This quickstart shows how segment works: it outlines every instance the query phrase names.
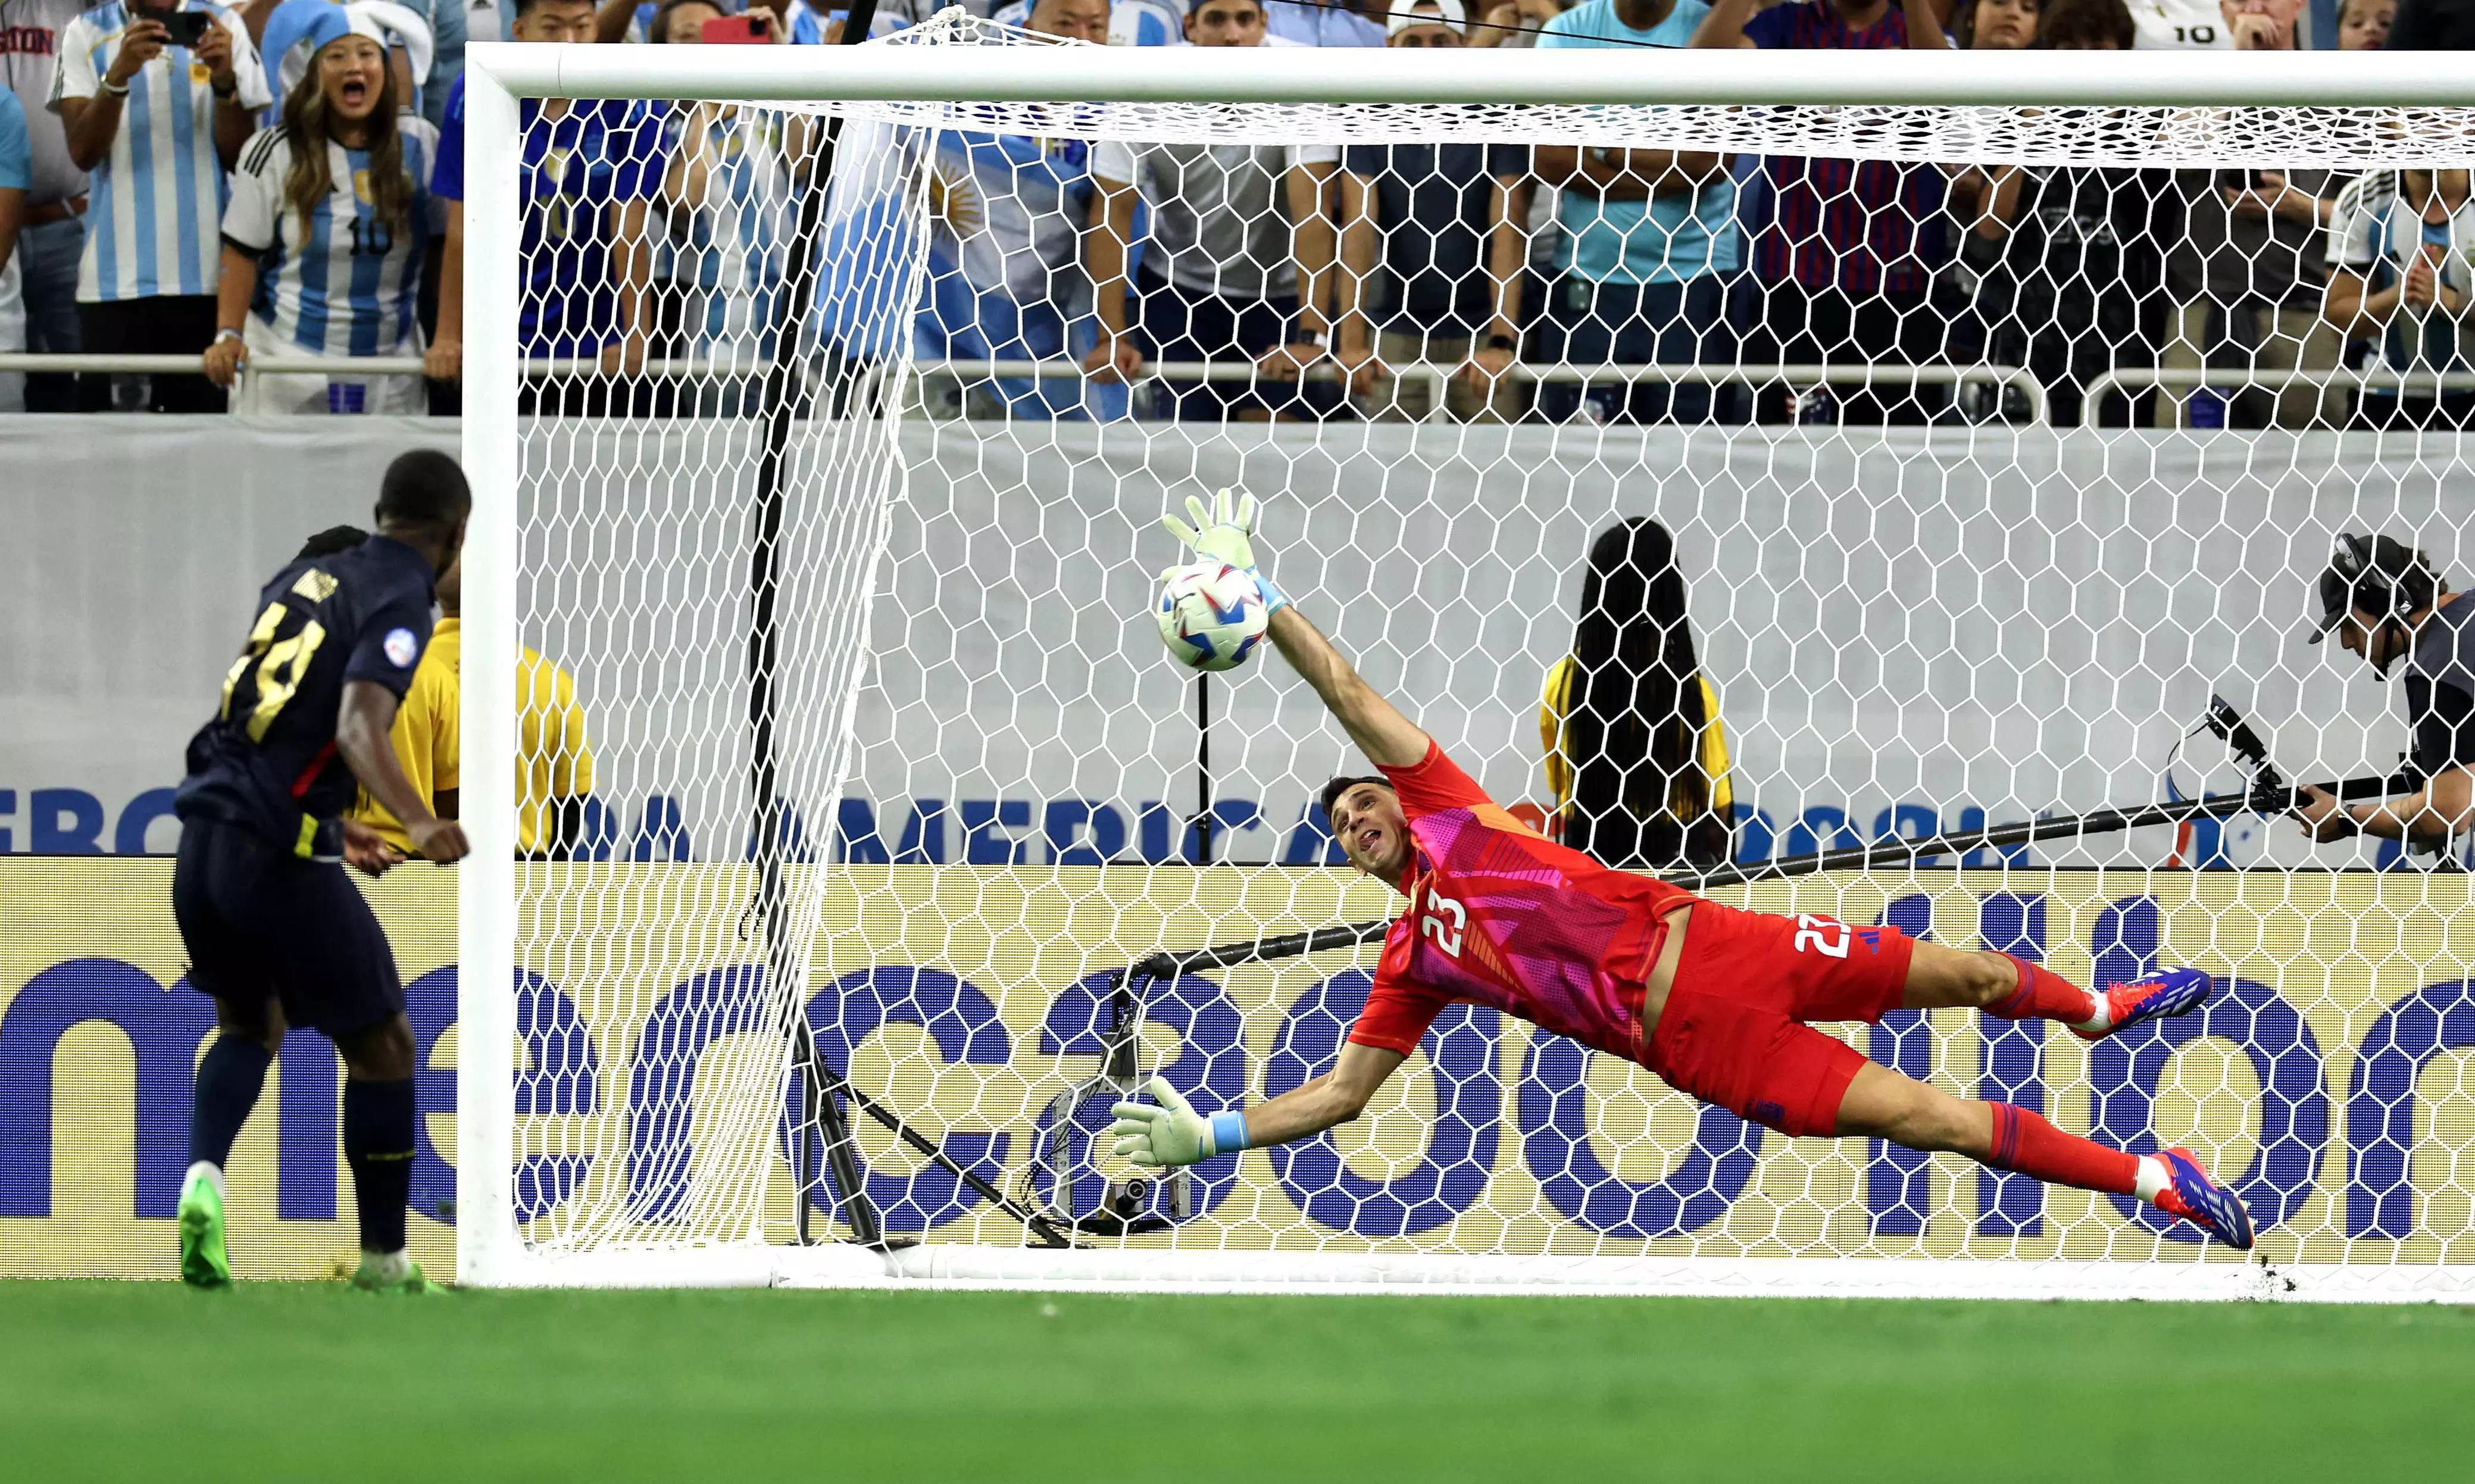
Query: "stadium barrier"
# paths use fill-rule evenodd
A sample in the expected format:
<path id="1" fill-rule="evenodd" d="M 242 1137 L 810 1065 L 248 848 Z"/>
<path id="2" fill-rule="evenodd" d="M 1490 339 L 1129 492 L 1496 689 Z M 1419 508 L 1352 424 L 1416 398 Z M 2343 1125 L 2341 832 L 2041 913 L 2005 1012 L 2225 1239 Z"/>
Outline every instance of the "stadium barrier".
<path id="1" fill-rule="evenodd" d="M 2050 423 L 2047 389 L 2024 367 L 1997 364 L 1915 364 L 1872 360 L 1861 364 L 1735 363 L 1694 365 L 1645 363 L 1515 363 L 1504 376 L 1516 384 L 1588 383 L 1740 385 L 1990 385 L 2019 394 L 2025 426 Z M 2212 387 L 2233 391 L 2308 387 L 2431 393 L 2475 389 L 2475 373 L 2354 368 L 2301 369 L 2120 367 L 2097 374 L 2083 395 L 2092 407 L 2109 396 Z M 252 395 L 262 377 L 284 375 L 379 376 L 422 374 L 425 365 L 419 357 L 341 358 L 261 354 L 245 364 L 236 383 L 233 411 L 243 415 L 271 416 Z M 184 356 L 0 352 L 0 373 L 193 374 L 198 359 Z M 969 384 L 997 379 L 1081 380 L 1087 375 L 1080 362 L 923 358 L 914 362 L 913 387 L 941 377 Z M 1160 382 L 1244 383 L 1258 375 L 1252 363 L 1240 361 L 1148 362 L 1133 384 Z M 772 369 L 769 362 L 658 358 L 645 362 L 641 374 L 649 378 L 761 377 Z M 1444 385 L 1462 369 L 1459 365 L 1419 361 L 1387 366 L 1388 374 L 1406 383 L 1425 382 L 1431 408 L 1442 408 Z M 527 373 L 545 376 L 600 376 L 598 361 L 549 359 L 527 361 Z M 1335 381 L 1341 373 L 1328 365 L 1309 369 L 1307 381 Z M 933 415 L 934 408 L 916 399 L 906 405 L 912 415 Z M 1439 409 L 1429 420 L 1446 420 Z"/>
<path id="2" fill-rule="evenodd" d="M 2262 1225 L 2262 1271 L 2201 1273 L 2240 1261 L 2120 1202 L 1885 1146 L 1786 1140 L 1671 1093 L 1649 1075 L 1481 1011 L 1451 1014 L 1366 1120 L 1311 1141 L 1199 1166 L 1194 1218 L 1174 1234 L 1135 1239 L 1115 1265 L 1139 1273 L 1146 1252 L 1247 1249 L 1446 1255 L 1480 1249 L 1599 1259 L 1663 1254 L 2047 1257 L 2174 1284 L 2274 1281 L 2278 1273 L 2428 1267 L 2475 1259 L 2475 993 L 2463 969 L 2475 944 L 2469 878 L 2345 874 L 1968 872 L 1910 878 L 1890 897 L 1859 878 L 1814 878 L 1714 894 L 1777 911 L 1823 903 L 1962 946 L 1999 945 L 2084 979 L 2166 961 L 2201 963 L 2233 982 L 2206 1013 L 2093 1048 L 2044 1026 L 1936 1011 L 1847 1029 L 1870 1055 L 1955 1090 L 2025 1103 L 2111 1144 L 2186 1141 L 2232 1174 Z M 1191 944 L 1206 926 L 1277 932 L 1385 912 L 1389 895 L 1337 870 L 849 868 L 832 894 L 808 1014 L 821 1045 L 965 1165 L 1012 1189 L 1023 1174 L 1050 1101 L 1094 1065 L 1101 977 L 1084 966 Z M 169 1277 L 190 1081 L 213 1014 L 184 984 L 164 860 L 16 860 L 0 873 L 0 1274 Z M 651 1234 L 701 1180 L 699 1063 L 762 1040 L 760 972 L 725 938 L 674 984 L 607 977 L 609 1005 L 574 992 L 555 960 L 528 961 L 518 988 L 519 1132 L 593 1120 L 622 1130 L 623 1158 L 527 1156 L 515 1180 L 527 1218 L 575 1202 L 610 1202 Z M 1330 1061 L 1367 984 L 1361 961 L 1322 954 L 1162 985 L 1147 1011 L 1147 1051 L 1199 1098 L 1280 1092 Z M 316 1277 L 351 1249 L 350 1188 L 337 1145 L 341 1067 L 325 1037 L 296 1030 L 233 1159 L 234 1253 L 245 1277 Z M 453 876 L 410 866 L 367 888 L 399 953 L 421 1048 L 424 1127 L 413 1189 L 415 1256 L 452 1266 L 456 1031 Z M 1022 1239 L 971 1190 L 860 1125 L 869 1184 L 892 1232 L 998 1249 Z M 671 912 L 682 869 L 753 876 L 743 866 L 529 867 L 586 875 L 607 913 L 598 955 L 681 963 Z M 793 1183 L 776 1149 L 766 1224 L 778 1239 L 793 1225 Z"/>
<path id="3" fill-rule="evenodd" d="M 2019 391 L 2030 425 L 2048 422 L 2046 390 L 2025 368 L 2007 365 L 1911 365 L 1886 360 L 1858 364 L 1515 364 L 1505 378 L 1519 384 L 1599 383 L 1851 385 L 1897 384 L 1942 385 L 1987 384 Z M 299 355 L 257 355 L 244 364 L 236 382 L 233 410 L 243 415 L 269 415 L 252 394 L 262 377 L 300 374 L 359 377 L 423 374 L 426 365 L 419 357 L 341 358 Z M 0 373 L 195 374 L 197 357 L 0 352 Z M 911 363 L 914 388 L 938 376 L 971 383 L 993 379 L 1081 380 L 1087 376 L 1080 362 L 922 358 Z M 1251 361 L 1150 361 L 1133 382 L 1245 382 L 1258 375 Z M 763 377 L 773 368 L 766 360 L 658 359 L 646 360 L 641 375 L 658 379 Z M 1443 407 L 1443 384 L 1462 368 L 1430 361 L 1388 367 L 1395 377 L 1428 382 L 1434 407 Z M 525 363 L 528 374 L 552 377 L 603 375 L 597 360 L 534 358 Z M 1339 371 L 1321 364 L 1305 372 L 1307 381 L 1337 381 Z M 915 399 L 908 408 L 917 416 L 930 409 Z M 815 386 L 813 369 L 803 368 L 802 377 Z"/>
<path id="4" fill-rule="evenodd" d="M 2385 367 L 2303 369 L 2124 367 L 2103 372 L 2091 379 L 2085 396 L 2092 407 L 2110 395 L 2137 396 L 2149 390 L 2186 392 L 2207 387 L 2228 394 L 2251 390 L 2275 393 L 2297 387 L 2398 393 L 2407 396 L 2428 396 L 2475 389 L 2475 372 L 2404 371 Z"/>
<path id="5" fill-rule="evenodd" d="M 2020 392 L 2027 425 L 2050 422 L 2046 390 L 2024 367 L 1992 364 L 1951 365 L 1870 361 L 1858 364 L 1779 363 L 1514 363 L 1503 375 L 1512 384 L 1647 384 L 1835 386 L 1890 384 L 1953 386 L 1983 384 Z M 916 363 L 921 378 L 943 374 L 969 383 L 992 379 L 1081 380 L 1086 374 L 1078 361 L 921 359 Z M 1253 363 L 1239 359 L 1214 362 L 1147 362 L 1138 381 L 1238 383 L 1257 377 Z M 1444 408 L 1446 383 L 1462 370 L 1460 364 L 1422 361 L 1386 364 L 1387 375 L 1402 381 L 1427 383 L 1431 421 L 1451 421 Z M 1306 380 L 1340 380 L 1341 372 L 1327 363 L 1307 371 Z"/>
<path id="6" fill-rule="evenodd" d="M 2019 393 L 2025 426 L 2045 426 L 2053 419 L 2044 383 L 2022 366 L 1916 366 L 1899 361 L 1867 361 L 1856 366 L 1821 366 L 1815 363 L 1709 363 L 1705 366 L 1662 366 L 1658 363 L 1515 363 L 1504 376 L 1517 385 L 1601 383 L 1684 385 L 1983 385 Z M 2389 368 L 2311 368 L 2307 371 L 2122 365 L 2093 377 L 2084 396 L 2091 407 L 2110 396 L 2137 396 L 2144 391 L 2189 391 L 2206 384 L 2231 391 L 2285 391 L 2297 385 L 2363 391 L 2437 393 L 2475 388 L 2471 371 L 2392 371 Z M 264 376 L 422 376 L 421 357 L 252 357 L 236 380 L 233 409 L 243 415 L 271 415 L 253 395 Z M 27 371 L 103 376 L 187 376 L 199 370 L 197 357 L 113 357 L 43 351 L 0 351 L 0 376 Z M 912 415 L 933 415 L 933 406 L 915 395 L 924 381 L 1083 381 L 1083 361 L 977 361 L 973 359 L 918 359 L 905 409 Z M 1246 361 L 1150 361 L 1134 381 L 1253 381 L 1256 367 Z M 669 381 L 705 376 L 763 376 L 773 369 L 769 361 L 712 361 L 708 359 L 649 359 L 641 374 Z M 1405 361 L 1385 368 L 1398 382 L 1426 383 L 1430 420 L 1443 420 L 1443 387 L 1461 368 L 1437 361 Z M 534 358 L 524 369 L 534 376 L 601 376 L 601 362 Z M 1313 366 L 1306 381 L 1337 381 L 1336 367 Z"/>
<path id="7" fill-rule="evenodd" d="M 340 377 L 418 376 L 426 372 L 421 357 L 378 356 L 359 358 L 255 353 L 240 368 L 232 390 L 231 411 L 236 415 L 278 418 L 295 415 L 267 408 L 261 397 L 269 378 L 301 375 Z M 0 352 L 0 374 L 36 373 L 115 375 L 199 375 L 201 359 L 196 356 Z M 767 365 L 683 359 L 646 360 L 640 374 L 656 380 L 714 376 L 743 377 L 763 375 Z M 545 376 L 601 376 L 596 359 L 547 359 L 528 362 L 528 369 Z"/>

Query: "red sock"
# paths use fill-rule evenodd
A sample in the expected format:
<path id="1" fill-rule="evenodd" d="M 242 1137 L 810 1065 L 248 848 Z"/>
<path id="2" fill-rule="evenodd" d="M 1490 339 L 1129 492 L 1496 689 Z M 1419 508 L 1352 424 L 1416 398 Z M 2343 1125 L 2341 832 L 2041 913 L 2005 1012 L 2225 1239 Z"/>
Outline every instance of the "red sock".
<path id="1" fill-rule="evenodd" d="M 2007 1103 L 1993 1102 L 1993 1147 L 1985 1162 L 1997 1169 L 2020 1172 L 2047 1182 L 2106 1193 L 2135 1194 L 2138 1182 L 2139 1157 L 2128 1152 L 2107 1149 L 2086 1139 L 2065 1133 L 2038 1113 Z"/>
<path id="2" fill-rule="evenodd" d="M 2018 987 L 2008 999 L 1986 1008 L 1986 1013 L 1998 1018 L 2015 1020 L 2036 1018 L 2054 1020 L 2078 1026 L 2094 1020 L 2099 1011 L 2095 997 L 2041 966 L 2005 952 L 2018 971 Z"/>

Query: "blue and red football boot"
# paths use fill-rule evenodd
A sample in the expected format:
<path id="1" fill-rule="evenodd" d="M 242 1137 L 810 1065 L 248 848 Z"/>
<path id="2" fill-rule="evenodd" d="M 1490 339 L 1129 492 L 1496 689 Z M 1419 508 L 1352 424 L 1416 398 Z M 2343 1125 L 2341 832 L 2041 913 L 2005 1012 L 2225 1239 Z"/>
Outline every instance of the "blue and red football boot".
<path id="1" fill-rule="evenodd" d="M 2145 1021 L 2185 1014 L 2203 1005 L 2215 992 L 2215 980 L 2203 970 L 2186 968 L 2161 971 L 2132 982 L 2108 986 L 2098 994 L 2109 1021 L 2103 1029 L 2086 1030 L 2072 1026 L 2072 1032 L 2085 1040 L 2097 1040 Z"/>
<path id="2" fill-rule="evenodd" d="M 2162 1150 L 2155 1156 L 2167 1164 L 2171 1184 L 2156 1198 L 2156 1206 L 2169 1214 L 2197 1224 L 2218 1242 L 2240 1250 L 2250 1250 L 2254 1242 L 2254 1225 L 2241 1200 L 2205 1171 L 2188 1150 L 2174 1148 Z"/>

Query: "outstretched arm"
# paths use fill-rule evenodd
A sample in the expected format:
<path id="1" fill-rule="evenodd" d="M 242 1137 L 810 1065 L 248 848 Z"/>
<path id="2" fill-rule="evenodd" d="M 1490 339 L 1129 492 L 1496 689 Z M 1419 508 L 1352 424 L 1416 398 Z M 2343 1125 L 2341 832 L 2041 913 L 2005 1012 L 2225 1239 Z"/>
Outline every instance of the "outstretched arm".
<path id="1" fill-rule="evenodd" d="M 1210 505 L 1191 496 L 1187 503 L 1195 523 L 1190 526 L 1170 514 L 1163 524 L 1199 556 L 1242 570 L 1258 584 L 1270 610 L 1268 634 L 1290 666 L 1311 685 L 1363 754 L 1381 767 L 1411 767 L 1424 759 L 1431 745 L 1428 736 L 1365 681 L 1330 640 L 1300 613 L 1260 566 L 1252 543 L 1257 504 L 1252 496 L 1223 488 Z"/>
<path id="2" fill-rule="evenodd" d="M 1321 631 L 1291 605 L 1285 605 L 1272 614 L 1268 633 L 1285 659 L 1313 688 L 1353 741 L 1371 761 L 1382 767 L 1411 767 L 1425 759 L 1431 744 L 1429 736 L 1379 692 L 1373 689 Z"/>
<path id="3" fill-rule="evenodd" d="M 1120 1102 L 1114 1106 L 1115 1152 L 1139 1166 L 1178 1166 L 1239 1150 L 1286 1143 L 1356 1119 L 1375 1093 L 1406 1058 L 1398 1051 L 1346 1041 L 1333 1070 L 1251 1109 L 1224 1111 L 1205 1120 L 1164 1078 L 1154 1076 L 1148 1090 L 1155 1103 Z"/>

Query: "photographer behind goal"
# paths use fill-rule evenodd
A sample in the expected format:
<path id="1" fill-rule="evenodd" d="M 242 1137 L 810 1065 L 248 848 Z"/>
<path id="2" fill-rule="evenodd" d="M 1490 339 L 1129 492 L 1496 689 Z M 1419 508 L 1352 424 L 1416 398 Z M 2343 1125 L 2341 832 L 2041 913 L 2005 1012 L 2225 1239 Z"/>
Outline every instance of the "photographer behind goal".
<path id="1" fill-rule="evenodd" d="M 2363 659 L 2383 679 L 2403 658 L 2412 774 L 2422 782 L 2418 792 L 2384 803 L 2347 806 L 2318 788 L 2306 788 L 2307 802 L 2294 812 L 2312 840 L 2326 844 L 2361 834 L 2399 841 L 2406 848 L 2446 854 L 2453 840 L 2475 821 L 2475 603 L 2441 582 L 2426 554 L 2389 536 L 2340 533 L 2336 551 L 2317 586 L 2322 612 L 2308 642 L 2317 644 L 2334 631 L 2341 646 Z"/>

